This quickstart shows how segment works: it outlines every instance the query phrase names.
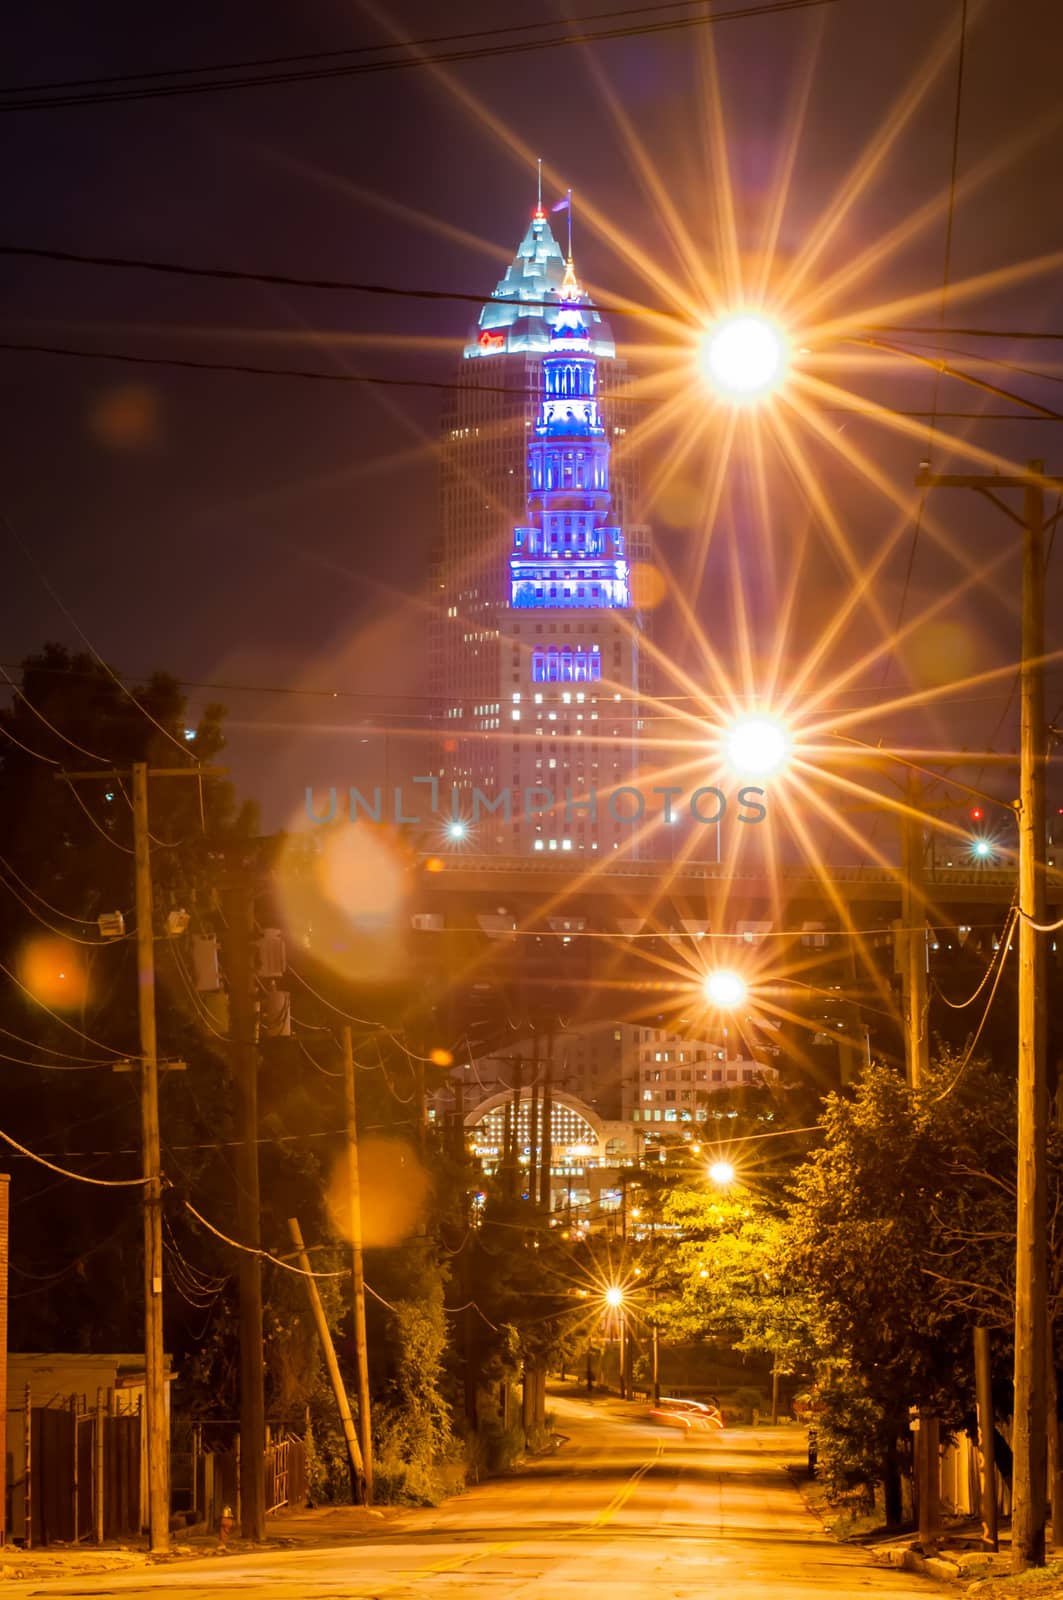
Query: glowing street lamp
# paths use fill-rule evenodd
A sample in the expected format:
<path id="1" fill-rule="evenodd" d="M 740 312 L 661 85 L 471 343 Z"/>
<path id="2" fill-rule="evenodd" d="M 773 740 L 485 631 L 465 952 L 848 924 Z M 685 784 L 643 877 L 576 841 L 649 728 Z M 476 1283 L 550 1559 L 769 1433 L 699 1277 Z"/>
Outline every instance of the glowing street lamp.
<path id="1" fill-rule="evenodd" d="M 459 842 L 465 839 L 468 833 L 468 826 L 461 818 L 455 818 L 448 823 L 445 830 L 447 838 L 454 842 Z"/>
<path id="2" fill-rule="evenodd" d="M 766 776 L 779 770 L 787 761 L 791 748 L 791 737 L 785 725 L 777 718 L 760 714 L 739 717 L 726 730 L 723 737 L 723 751 L 728 764 L 738 775 L 754 777 Z"/>
<path id="3" fill-rule="evenodd" d="M 736 1173 L 732 1164 L 723 1159 L 712 1164 L 708 1170 L 708 1175 L 713 1182 L 721 1187 L 727 1187 L 735 1181 Z"/>
<path id="4" fill-rule="evenodd" d="M 731 1010 L 741 1005 L 745 1000 L 748 992 L 746 984 L 739 974 L 724 970 L 717 970 L 707 974 L 703 983 L 704 994 L 711 1004 L 722 1010 Z"/>
<path id="5" fill-rule="evenodd" d="M 769 318 L 757 312 L 740 312 L 723 317 L 707 332 L 701 354 L 701 368 L 706 381 L 719 396 L 732 404 L 746 404 L 758 401 L 777 389 L 785 376 L 788 362 L 788 343 L 781 329 Z"/>
<path id="6" fill-rule="evenodd" d="M 615 1309 L 618 1308 L 623 1304 L 624 1297 L 622 1288 L 618 1286 L 609 1286 L 605 1291 L 604 1299 L 608 1307 Z"/>

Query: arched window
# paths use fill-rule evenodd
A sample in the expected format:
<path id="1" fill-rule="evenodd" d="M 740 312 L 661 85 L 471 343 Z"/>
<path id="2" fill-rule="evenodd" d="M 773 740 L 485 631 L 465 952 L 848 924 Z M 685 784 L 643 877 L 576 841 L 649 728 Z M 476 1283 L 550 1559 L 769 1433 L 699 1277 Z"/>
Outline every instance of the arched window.
<path id="1" fill-rule="evenodd" d="M 559 663 L 558 652 L 555 648 L 547 652 L 546 661 L 546 681 L 550 682 L 554 682 L 558 681 L 558 675 Z M 555 597 L 552 591 L 552 597 Z"/>
<path id="2" fill-rule="evenodd" d="M 544 653 L 541 651 L 534 651 L 532 658 L 532 678 L 533 682 L 542 682 L 546 681 L 546 666 Z"/>

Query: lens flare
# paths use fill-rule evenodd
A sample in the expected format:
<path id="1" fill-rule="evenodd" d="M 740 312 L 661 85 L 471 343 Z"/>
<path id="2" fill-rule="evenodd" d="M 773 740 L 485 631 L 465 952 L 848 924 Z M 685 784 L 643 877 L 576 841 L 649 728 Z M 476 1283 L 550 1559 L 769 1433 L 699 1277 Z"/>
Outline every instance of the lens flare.
<path id="1" fill-rule="evenodd" d="M 784 725 L 775 718 L 762 716 L 742 717 L 734 722 L 724 735 L 724 752 L 729 765 L 738 775 L 765 776 L 777 771 L 785 764 L 791 749 L 790 735 Z"/>
<path id="2" fill-rule="evenodd" d="M 726 1010 L 732 1009 L 742 1004 L 747 995 L 747 987 L 744 980 L 736 973 L 729 971 L 714 971 L 706 975 L 703 986 L 705 995 L 711 1004 Z"/>
<path id="3" fill-rule="evenodd" d="M 751 403 L 773 392 L 783 380 L 787 365 L 787 342 L 780 328 L 768 318 L 758 313 L 739 313 L 720 320 L 706 335 L 701 355 L 701 368 L 706 380 L 714 391 L 732 404 Z"/>
<path id="4" fill-rule="evenodd" d="M 74 1009 L 83 1005 L 87 996 L 88 981 L 85 961 L 78 946 L 62 938 L 42 938 L 32 940 L 23 947 L 18 960 L 18 975 L 20 980 L 37 1001 L 54 1010 Z"/>
<path id="5" fill-rule="evenodd" d="M 414 1149 L 403 1140 L 372 1136 L 358 1139 L 361 1236 L 367 1249 L 392 1246 L 409 1237 L 425 1219 L 429 1190 L 429 1178 Z M 327 1204 L 333 1231 L 340 1237 L 350 1241 L 352 1232 L 348 1163 L 344 1155 L 337 1159 L 327 1193 Z"/>

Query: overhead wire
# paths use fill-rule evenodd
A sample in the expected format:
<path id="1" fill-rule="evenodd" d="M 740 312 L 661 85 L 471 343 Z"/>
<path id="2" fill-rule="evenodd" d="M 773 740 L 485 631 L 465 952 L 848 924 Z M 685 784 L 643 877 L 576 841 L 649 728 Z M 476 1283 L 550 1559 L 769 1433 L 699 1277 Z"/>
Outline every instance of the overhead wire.
<path id="1" fill-rule="evenodd" d="M 463 386 L 452 380 L 400 377 L 292 367 L 272 367 L 259 364 L 214 361 L 174 356 L 149 356 L 120 351 L 7 340 L 0 342 L 0 351 L 46 355 L 85 361 L 105 361 L 134 366 L 227 373 L 233 375 L 320 382 L 350 386 L 360 385 L 459 392 Z M 929 417 L 986 421 L 1063 422 L 1063 414 L 1016 396 L 1016 403 L 1034 407 L 1034 412 L 942 411 L 935 409 L 890 407 L 890 416 Z M 882 407 L 859 405 L 825 405 L 817 408 L 826 414 L 863 415 L 881 421 Z M 479 384 L 477 392 L 529 395 L 539 392 L 505 385 Z M 626 395 L 625 404 L 656 405 L 665 403 L 664 396 Z M 188 749 L 174 740 L 187 756 Z"/>
<path id="2" fill-rule="evenodd" d="M 201 1214 L 188 1199 L 184 1199 L 184 1206 L 194 1219 L 225 1244 L 241 1252 L 265 1260 L 295 1275 L 306 1278 L 325 1279 L 334 1279 L 349 1276 L 349 1269 L 342 1269 L 335 1271 L 307 1271 L 260 1247 L 255 1247 L 239 1241 L 224 1233 Z"/>
<path id="3" fill-rule="evenodd" d="M 125 845 L 113 837 L 94 815 L 82 799 L 71 779 L 61 774 L 62 780 L 84 814 L 95 829 L 105 840 L 117 849 L 129 855 L 135 855 L 135 848 Z"/>
<path id="4" fill-rule="evenodd" d="M 46 755 L 29 747 L 20 740 L 0 720 L 0 730 L 9 740 L 26 753 L 37 759 L 54 766 L 62 766 L 61 760 Z"/>
<path id="5" fill-rule="evenodd" d="M 17 871 L 4 857 L 0 855 L 0 868 L 16 879 L 23 889 L 47 909 L 64 920 L 77 923 L 83 926 L 97 926 L 97 918 L 85 918 L 67 913 L 55 906 L 23 879 Z"/>
<path id="6" fill-rule="evenodd" d="M 991 978 L 998 959 L 1003 959 L 1000 953 L 1005 950 L 1012 933 L 1019 909 L 1013 902 L 1001 932 L 999 943 L 993 952 L 984 974 L 973 993 L 963 1002 L 953 1002 L 945 994 L 936 978 L 932 981 L 934 988 L 939 997 L 949 1008 L 957 1011 L 966 1009 L 976 1001 Z"/>
<path id="7" fill-rule="evenodd" d="M 308 82 L 318 82 L 433 66 L 446 66 L 626 38 L 659 35 L 724 22 L 778 14 L 797 13 L 835 3 L 839 0 L 762 0 L 749 6 L 722 11 L 702 10 L 694 16 L 579 31 L 574 29 L 549 37 L 431 52 L 398 42 L 376 48 L 409 51 L 382 59 L 258 74 L 213 79 L 207 82 L 185 82 L 125 87 L 118 85 L 91 90 L 58 90 L 50 94 L 8 90 L 8 98 L 0 103 L 0 112 L 31 111 L 154 100 Z M 642 15 L 659 10 L 676 10 L 676 5 L 643 8 Z"/>
<path id="8" fill-rule="evenodd" d="M 91 760 L 100 762 L 105 766 L 111 765 L 109 758 L 101 756 L 76 742 L 54 725 L 26 696 L 23 690 L 9 675 L 5 668 L 0 667 L 0 673 L 19 699 L 36 718 L 52 733 L 76 752 L 85 756 Z M 43 755 L 38 758 L 59 765 L 51 758 Z"/>
<path id="9" fill-rule="evenodd" d="M 185 756 L 198 766 L 198 762 L 185 745 L 174 736 L 147 708 L 106 662 L 57 592 L 44 571 L 6 513 L 0 512 L 0 523 L 10 538 L 21 550 L 24 558 L 34 571 L 49 597 L 75 631 L 98 664 L 137 710 Z"/>
<path id="10" fill-rule="evenodd" d="M 131 932 L 124 933 L 113 938 L 87 938 L 56 926 L 43 917 L 0 871 L 0 882 L 34 919 L 50 932 L 66 940 L 83 946 L 98 947 L 120 943 L 134 936 Z M 80 922 L 84 919 L 71 919 Z"/>
<path id="11" fill-rule="evenodd" d="M 121 1061 L 129 1059 L 127 1054 L 117 1050 L 85 1033 L 69 1022 L 37 996 L 6 966 L 0 961 L 0 972 L 10 979 L 32 1002 L 62 1026 L 97 1049 L 107 1052 L 112 1056 Z"/>
<path id="12" fill-rule="evenodd" d="M 155 68 L 57 81 L 0 86 L 0 95 L 43 93 L 74 88 L 83 88 L 155 79 L 238 71 L 371 54 L 395 50 L 424 50 L 434 45 L 464 42 L 473 39 L 503 36 L 555 25 L 556 19 L 548 18 L 424 37 L 292 53 L 187 66 Z M 665 0 L 665 4 L 650 4 L 643 0 L 642 4 L 564 18 L 570 26 L 668 10 L 680 10 L 694 4 L 703 5 L 705 0 Z"/>
<path id="13" fill-rule="evenodd" d="M 1006 964 L 1006 957 L 1010 948 L 1010 942 L 1001 940 L 1000 959 L 997 965 L 996 972 L 984 1010 L 957 1069 L 944 1089 L 928 1100 L 927 1105 L 934 1106 L 950 1096 L 958 1085 L 967 1070 L 989 1017 Z"/>
<path id="14" fill-rule="evenodd" d="M 142 1187 L 152 1181 L 151 1176 L 145 1176 L 120 1180 L 95 1178 L 84 1174 L 79 1174 L 56 1164 L 25 1146 L 4 1130 L 0 1129 L 0 1139 L 22 1156 L 67 1179 L 97 1187 L 108 1188 L 121 1188 Z"/>

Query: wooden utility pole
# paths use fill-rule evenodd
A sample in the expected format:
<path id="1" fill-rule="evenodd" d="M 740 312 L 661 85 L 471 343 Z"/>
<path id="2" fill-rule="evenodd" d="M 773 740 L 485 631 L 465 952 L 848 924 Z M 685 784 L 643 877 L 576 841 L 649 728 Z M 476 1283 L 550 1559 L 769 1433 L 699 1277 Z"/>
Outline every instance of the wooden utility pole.
<path id="1" fill-rule="evenodd" d="M 989 1328 L 978 1326 L 973 1331 L 980 1484 L 980 1500 L 983 1549 L 994 1552 L 998 1550 L 998 1540 L 995 1453 L 995 1426 L 991 1379 L 991 1340 Z"/>
<path id="2" fill-rule="evenodd" d="M 362 1502 L 371 1506 L 373 1495 L 373 1459 L 366 1323 L 358 1141 L 356 1113 L 356 1085 L 351 1028 L 345 1024 L 343 1031 L 343 1049 L 351 1256 L 352 1300 L 352 1325 L 356 1356 L 359 1431 L 363 1464 Z"/>
<path id="3" fill-rule="evenodd" d="M 539 1185 L 539 1205 L 545 1212 L 550 1211 L 552 1192 L 552 1156 L 553 1134 L 552 1103 L 552 1073 L 553 1039 L 549 1033 L 546 1038 L 546 1049 L 543 1067 L 542 1107 L 541 1112 L 541 1143 Z"/>
<path id="4" fill-rule="evenodd" d="M 239 861 L 230 870 L 225 892 L 225 972 L 228 984 L 230 1053 L 238 1140 L 236 1151 L 238 1237 L 248 1248 L 239 1253 L 240 1432 L 241 1440 L 240 1476 L 242 1537 L 259 1544 L 265 1539 L 265 1429 L 263 1320 L 260 1254 L 261 1238 L 258 1144 L 257 1074 L 258 1070 L 257 1027 L 251 951 L 254 934 L 255 869 L 251 861 Z"/>
<path id="5" fill-rule="evenodd" d="M 304 1282 L 340 1416 L 348 1454 L 354 1499 L 358 1500 L 359 1486 L 364 1483 L 364 1464 L 333 1342 L 297 1218 L 289 1218 L 288 1223 L 289 1230 L 304 1277 Z"/>
<path id="6" fill-rule="evenodd" d="M 224 769 L 189 766 L 178 768 L 153 768 L 140 761 L 129 770 L 101 769 L 53 774 L 58 782 L 132 780 L 139 1036 L 140 1040 L 140 1097 L 142 1156 L 145 1177 L 143 1209 L 144 1257 L 145 1436 L 146 1440 L 149 1547 L 154 1554 L 170 1550 L 169 1429 L 163 1342 L 163 1261 L 161 1219 L 162 1194 L 155 987 L 153 900 L 151 878 L 148 785 L 149 778 L 204 778 L 224 775 Z"/>
<path id="7" fill-rule="evenodd" d="M 145 1388 L 149 1540 L 151 1552 L 164 1553 L 169 1549 L 169 1439 L 163 1341 L 163 1259 L 161 1213 L 162 1196 L 155 988 L 154 932 L 148 813 L 148 766 L 140 761 L 132 767 L 138 1005 L 141 1062 L 140 1099 L 143 1158 L 147 1180 L 144 1189 Z"/>
<path id="8" fill-rule="evenodd" d="M 907 778 L 906 807 L 902 820 L 901 920 L 901 968 L 908 1082 L 911 1088 L 919 1089 L 925 1082 L 929 1064 L 927 1029 L 928 998 L 922 807 L 922 791 L 918 774 L 910 769 Z"/>
<path id="9" fill-rule="evenodd" d="M 1022 610 L 1019 843 L 1017 1187 L 1014 1461 L 1012 1533 L 1013 1569 L 1045 1563 L 1047 1440 L 1046 1394 L 1047 1262 L 1047 1081 L 1044 936 L 1034 925 L 1045 923 L 1045 766 L 1047 731 L 1044 702 L 1044 493 L 1041 481 L 1025 483 Z M 1033 462 L 1030 471 L 1043 474 L 1043 462 Z"/>
<path id="10" fill-rule="evenodd" d="M 916 484 L 974 489 L 986 495 L 1022 529 L 1022 612 L 1020 678 L 1021 697 L 1019 830 L 1018 1031 L 1017 1145 L 1012 1536 L 1012 1565 L 1016 1572 L 1045 1563 L 1047 1447 L 1046 1387 L 1047 1271 L 1047 1128 L 1048 1116 L 1044 936 L 1035 925 L 1045 923 L 1045 773 L 1047 730 L 1044 703 L 1044 642 L 1045 638 L 1044 489 L 1063 491 L 1063 479 L 1045 477 L 1043 461 L 1033 459 L 1022 473 L 973 475 L 920 473 Z M 1023 490 L 1023 509 L 1020 515 L 998 497 L 998 490 Z"/>

